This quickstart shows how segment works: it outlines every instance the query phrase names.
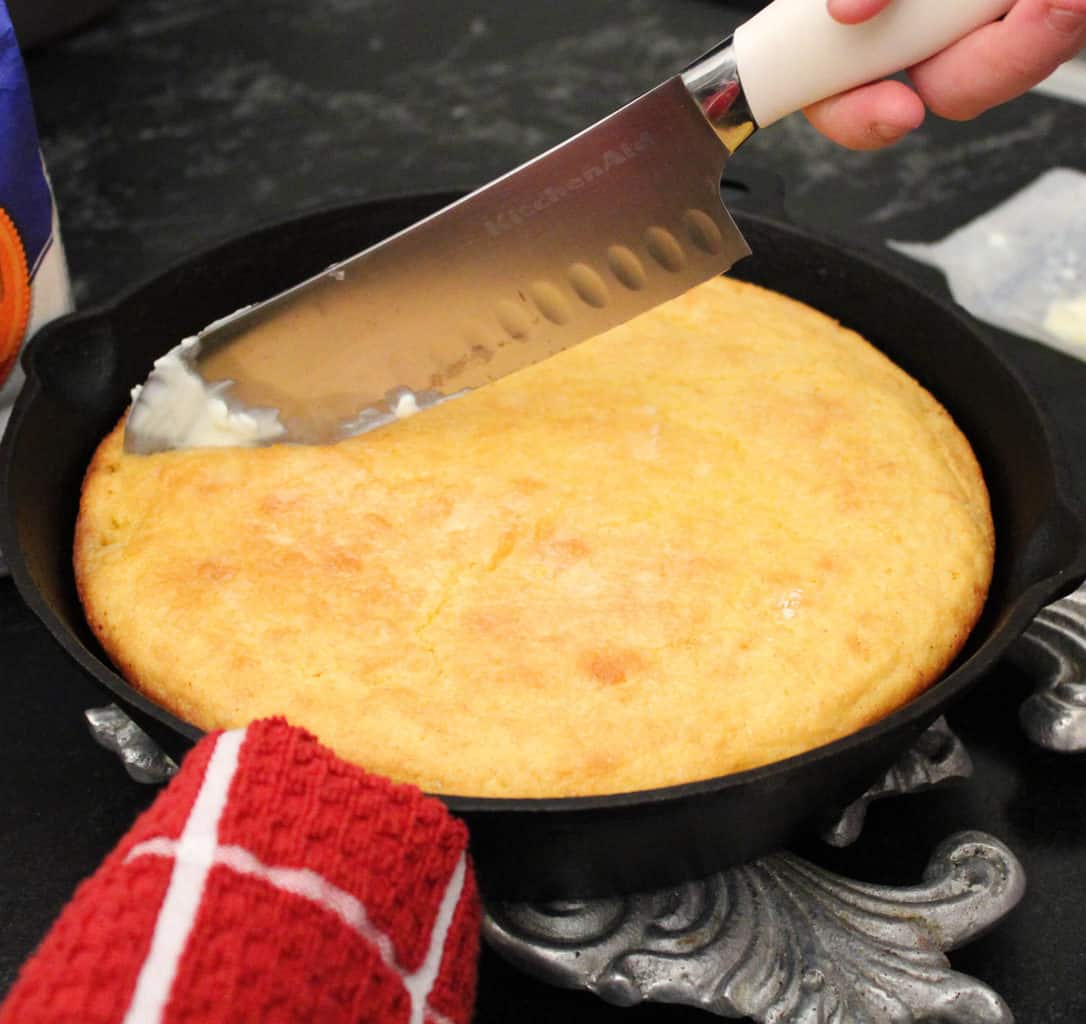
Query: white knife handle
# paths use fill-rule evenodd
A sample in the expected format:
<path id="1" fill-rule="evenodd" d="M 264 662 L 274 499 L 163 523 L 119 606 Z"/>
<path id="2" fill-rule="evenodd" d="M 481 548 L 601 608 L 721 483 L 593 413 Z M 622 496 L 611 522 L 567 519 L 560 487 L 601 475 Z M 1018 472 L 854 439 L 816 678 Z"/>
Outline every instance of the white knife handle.
<path id="1" fill-rule="evenodd" d="M 745 97 L 758 126 L 764 127 L 818 100 L 895 73 L 930 57 L 975 29 L 1000 17 L 1012 7 L 1014 0 L 893 0 L 887 8 L 870 20 L 854 25 L 842 25 L 829 16 L 826 0 L 776 0 L 737 29 L 733 41 L 735 61 Z"/>

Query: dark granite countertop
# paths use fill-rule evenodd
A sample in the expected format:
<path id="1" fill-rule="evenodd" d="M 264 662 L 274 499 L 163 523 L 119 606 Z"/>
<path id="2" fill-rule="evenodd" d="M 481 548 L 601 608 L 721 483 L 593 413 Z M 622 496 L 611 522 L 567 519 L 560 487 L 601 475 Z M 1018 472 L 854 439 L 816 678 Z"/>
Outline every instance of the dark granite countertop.
<path id="1" fill-rule="evenodd" d="M 481 183 L 553 144 L 668 76 L 732 29 L 744 16 L 743 5 L 703 0 L 556 0 L 530 5 L 481 0 L 125 0 L 111 17 L 27 55 L 44 150 L 52 174 L 78 303 L 97 304 L 217 240 L 314 208 L 390 194 L 438 191 Z M 951 789 L 874 808 L 866 834 L 852 850 L 806 850 L 813 859 L 871 881 L 915 882 L 934 845 L 951 832 L 978 826 L 1000 837 L 1023 859 L 1031 882 L 1025 902 L 993 934 L 952 955 L 954 967 L 983 979 L 1007 999 L 1022 1024 L 1056 1024 L 1086 1020 L 1086 758 L 1050 755 L 1031 747 L 1018 731 L 1015 707 L 1029 689 L 1017 671 L 1006 668 L 951 715 L 978 764 L 975 778 Z M 1033 94 L 965 126 L 932 121 L 906 142 L 881 154 L 850 154 L 823 140 L 798 116 L 758 135 L 735 157 L 736 205 L 778 216 L 874 255 L 931 288 L 943 289 L 939 277 L 887 251 L 888 238 L 930 241 L 978 215 L 1055 165 L 1086 169 L 1086 108 Z M 0 672 L 5 700 L 0 735 L 0 985 L 3 991 L 80 878 L 92 870 L 154 793 L 129 781 L 113 757 L 91 743 L 80 710 L 105 702 L 99 691 L 64 657 L 6 581 L 0 581 Z M 479 1020 L 694 1020 L 696 1011 L 650 1008 L 622 1011 L 527 981 L 489 955 L 483 960 Z M 995 345 L 1023 372 L 1052 415 L 1081 480 L 1086 480 L 1086 428 L 1079 420 L 1086 367 L 1030 343 L 992 332 Z"/>

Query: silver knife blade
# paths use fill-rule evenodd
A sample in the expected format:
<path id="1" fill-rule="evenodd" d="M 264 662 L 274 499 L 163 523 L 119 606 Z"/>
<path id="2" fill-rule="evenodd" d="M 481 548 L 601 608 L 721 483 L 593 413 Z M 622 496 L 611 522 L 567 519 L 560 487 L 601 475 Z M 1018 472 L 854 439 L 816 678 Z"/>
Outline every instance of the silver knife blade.
<path id="1" fill-rule="evenodd" d="M 389 417 L 405 394 L 432 400 L 482 385 L 607 330 L 729 268 L 749 250 L 720 200 L 719 183 L 727 158 L 752 132 L 823 98 L 908 68 L 1008 11 L 1014 0 L 895 0 L 861 24 L 841 25 L 815 0 L 775 0 L 683 72 L 575 137 L 405 231 L 288 291 L 208 327 L 169 364 L 179 392 L 197 398 L 184 413 L 201 425 L 200 395 L 218 381 L 204 408 L 226 413 L 227 425 L 265 428 L 269 438 L 316 443 L 332 441 Z M 148 398 L 170 392 L 164 370 L 140 391 L 127 420 L 126 450 L 152 451 L 184 444 L 166 412 Z M 263 415 L 234 415 L 238 405 Z"/>
<path id="2" fill-rule="evenodd" d="M 274 439 L 321 444 L 339 439 L 389 410 L 406 391 L 434 398 L 476 388 L 614 327 L 719 274 L 750 251 L 720 199 L 720 181 L 729 151 L 680 77 L 675 77 L 559 146 L 383 242 L 274 297 L 209 326 L 188 351 L 194 368 L 206 382 L 233 382 L 220 391 L 234 407 L 275 409 L 285 431 Z M 126 449 L 143 453 L 176 446 L 168 433 L 158 434 L 131 415 L 126 432 Z M 136 400 L 138 406 L 155 389 L 146 387 Z"/>

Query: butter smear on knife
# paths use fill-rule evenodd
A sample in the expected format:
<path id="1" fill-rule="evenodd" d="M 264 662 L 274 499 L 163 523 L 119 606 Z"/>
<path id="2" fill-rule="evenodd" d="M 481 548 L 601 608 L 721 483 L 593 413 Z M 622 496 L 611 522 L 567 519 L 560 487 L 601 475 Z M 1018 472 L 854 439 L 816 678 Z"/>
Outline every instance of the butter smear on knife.
<path id="1" fill-rule="evenodd" d="M 284 434 L 285 430 L 275 409 L 240 409 L 229 405 L 222 393 L 231 385 L 227 381 L 209 384 L 192 368 L 192 360 L 199 352 L 199 339 L 191 336 L 157 360 L 146 383 L 131 390 L 133 403 L 125 431 L 159 448 L 254 446 L 272 441 Z"/>
<path id="2" fill-rule="evenodd" d="M 276 409 L 244 407 L 228 398 L 229 380 L 209 384 L 192 366 L 200 350 L 200 338 L 195 336 L 184 340 L 156 361 L 146 383 L 131 389 L 132 404 L 126 425 L 127 434 L 140 440 L 128 450 L 138 453 L 201 447 L 253 447 L 274 442 L 287 433 Z M 386 397 L 387 410 L 368 408 L 343 425 L 342 438 L 354 436 L 409 417 L 422 410 L 464 393 L 460 392 L 448 396 L 433 392 L 415 392 L 407 388 L 397 388 Z"/>

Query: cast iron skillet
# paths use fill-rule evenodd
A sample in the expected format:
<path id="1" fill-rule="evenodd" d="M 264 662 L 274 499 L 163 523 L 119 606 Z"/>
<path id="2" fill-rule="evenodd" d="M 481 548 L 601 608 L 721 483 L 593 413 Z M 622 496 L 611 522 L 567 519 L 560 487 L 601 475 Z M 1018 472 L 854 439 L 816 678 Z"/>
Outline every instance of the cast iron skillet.
<path id="1" fill-rule="evenodd" d="M 1063 494 L 1062 474 L 1037 411 L 1018 382 L 961 315 L 867 260 L 777 223 L 748 215 L 737 218 L 756 254 L 735 268 L 736 276 L 776 288 L 835 316 L 873 341 L 942 400 L 975 446 L 991 492 L 998 542 L 995 578 L 983 617 L 953 669 L 927 693 L 881 722 L 823 748 L 769 766 L 716 779 L 634 794 L 568 799 L 507 800 L 448 797 L 445 802 L 468 821 L 480 881 L 490 896 L 529 898 L 571 897 L 652 888 L 708 873 L 782 846 L 866 789 L 965 688 L 981 679 L 1040 609 L 1086 578 L 1084 530 Z M 172 269 L 103 308 L 66 318 L 41 332 L 24 356 L 28 380 L 11 420 L 0 456 L 0 490 L 4 490 L 0 543 L 24 598 L 69 654 L 176 757 L 200 734 L 139 694 L 115 672 L 85 623 L 72 581 L 71 544 L 81 479 L 92 451 L 125 409 L 130 387 L 145 379 L 154 356 L 223 314 L 270 295 L 419 219 L 455 197 L 444 195 L 378 201 L 314 214 L 221 245 Z"/>

